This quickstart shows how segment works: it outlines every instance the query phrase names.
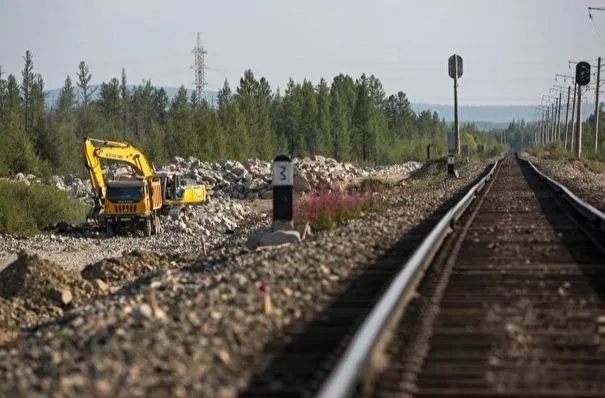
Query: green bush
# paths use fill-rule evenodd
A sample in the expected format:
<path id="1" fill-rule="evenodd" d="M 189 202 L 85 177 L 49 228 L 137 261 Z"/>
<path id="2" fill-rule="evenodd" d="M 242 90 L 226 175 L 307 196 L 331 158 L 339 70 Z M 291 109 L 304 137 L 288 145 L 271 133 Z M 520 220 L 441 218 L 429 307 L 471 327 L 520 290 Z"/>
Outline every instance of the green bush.
<path id="1" fill-rule="evenodd" d="M 535 147 L 528 152 L 535 157 L 543 158 L 547 159 L 560 160 L 566 159 L 570 157 L 570 153 L 568 152 L 560 141 L 556 141 L 543 146 Z"/>
<path id="2" fill-rule="evenodd" d="M 30 235 L 39 232 L 44 227 L 56 224 L 61 221 L 72 223 L 84 221 L 89 206 L 73 198 L 66 192 L 61 191 L 49 186 L 37 184 L 27 185 L 23 183 L 14 183 L 0 180 L 0 234 Z"/>

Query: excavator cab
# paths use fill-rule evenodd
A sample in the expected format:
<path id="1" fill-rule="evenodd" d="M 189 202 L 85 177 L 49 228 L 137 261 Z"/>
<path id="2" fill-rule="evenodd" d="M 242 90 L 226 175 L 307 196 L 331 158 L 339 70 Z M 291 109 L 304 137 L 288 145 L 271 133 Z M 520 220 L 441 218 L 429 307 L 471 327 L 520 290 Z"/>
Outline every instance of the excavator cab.
<path id="1" fill-rule="evenodd" d="M 182 184 L 182 180 L 181 176 L 177 174 L 167 175 L 169 176 L 164 177 L 164 198 L 168 200 L 177 200 L 182 199 L 183 195 L 183 189 L 181 188 Z"/>

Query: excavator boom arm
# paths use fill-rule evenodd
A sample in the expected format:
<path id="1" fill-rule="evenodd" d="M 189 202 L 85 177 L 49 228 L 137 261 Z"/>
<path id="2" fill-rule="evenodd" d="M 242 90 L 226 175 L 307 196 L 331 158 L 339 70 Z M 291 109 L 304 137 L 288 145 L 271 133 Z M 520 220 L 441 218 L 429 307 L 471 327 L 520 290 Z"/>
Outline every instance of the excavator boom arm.
<path id="1" fill-rule="evenodd" d="M 137 149 L 131 146 L 127 147 L 101 147 L 95 149 L 94 155 L 98 158 L 120 161 L 128 164 L 135 169 L 136 172 L 146 178 L 153 176 L 155 174 L 153 168 L 149 163 L 144 155 Z"/>
<path id="2" fill-rule="evenodd" d="M 100 159 L 108 159 L 123 162 L 134 168 L 137 173 L 147 178 L 154 175 L 154 169 L 142 152 L 136 148 L 126 143 L 96 139 L 92 138 L 85 138 L 83 146 L 83 153 L 89 173 L 93 189 L 96 193 L 98 199 L 105 196 L 106 185 L 103 174 Z M 100 146 L 96 146 L 92 143 L 102 144 Z"/>
<path id="3" fill-rule="evenodd" d="M 97 199 L 103 198 L 105 195 L 106 184 L 104 178 L 100 161 L 95 155 L 95 148 L 90 139 L 85 139 L 83 146 L 83 154 L 85 161 L 85 165 L 89 173 L 92 187 Z"/>

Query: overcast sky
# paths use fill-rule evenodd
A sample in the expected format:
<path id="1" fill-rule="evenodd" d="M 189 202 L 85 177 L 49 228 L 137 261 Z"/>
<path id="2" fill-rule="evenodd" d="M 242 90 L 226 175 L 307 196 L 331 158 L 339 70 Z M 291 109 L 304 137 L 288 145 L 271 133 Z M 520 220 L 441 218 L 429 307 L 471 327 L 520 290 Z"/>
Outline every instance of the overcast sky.
<path id="1" fill-rule="evenodd" d="M 464 58 L 464 75 L 460 82 L 460 104 L 536 104 L 554 82 L 555 73 L 572 73 L 568 66 L 568 60 L 595 60 L 605 50 L 605 12 L 594 12 L 594 26 L 588 17 L 587 6 L 605 6 L 605 0 L 293 0 L 78 0 L 0 0 L 0 64 L 5 72 L 20 74 L 26 49 L 33 51 L 35 71 L 44 75 L 47 89 L 60 87 L 68 73 L 73 79 L 81 59 L 89 64 L 94 84 L 118 76 L 124 66 L 130 83 L 138 84 L 146 78 L 156 85 L 193 87 L 193 50 L 197 32 L 201 33 L 207 56 L 209 89 L 218 89 L 226 77 L 234 88 L 244 70 L 251 68 L 257 76 L 265 76 L 273 87 L 284 87 L 289 77 L 299 81 L 306 78 L 316 82 L 323 76 L 330 81 L 336 74 L 345 73 L 358 77 L 361 73 L 374 74 L 381 80 L 387 93 L 403 90 L 413 102 L 447 104 L 453 102 L 452 83 L 447 74 L 447 58 L 455 52 Z"/>

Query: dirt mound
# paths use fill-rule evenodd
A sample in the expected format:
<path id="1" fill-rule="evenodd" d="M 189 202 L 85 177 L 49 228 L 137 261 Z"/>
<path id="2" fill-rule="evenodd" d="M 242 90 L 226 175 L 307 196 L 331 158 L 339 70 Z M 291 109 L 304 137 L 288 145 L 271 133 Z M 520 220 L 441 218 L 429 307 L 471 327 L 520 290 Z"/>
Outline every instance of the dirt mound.
<path id="1" fill-rule="evenodd" d="M 38 318 L 37 314 L 33 311 L 26 308 L 22 300 L 18 299 L 10 300 L 0 297 L 0 333 L 4 330 L 10 330 L 19 327 L 20 325 L 29 324 L 35 322 Z M 0 338 L 0 346 L 1 342 L 2 338 Z"/>
<path id="2" fill-rule="evenodd" d="M 64 309 L 72 308 L 76 304 L 94 294 L 94 287 L 89 283 L 81 279 L 77 273 L 67 271 L 57 264 L 41 258 L 35 254 L 31 254 L 25 251 L 20 251 L 17 260 L 10 264 L 0 272 L 0 296 L 10 301 L 22 300 L 26 308 L 36 312 L 44 308 L 57 307 Z"/>
<path id="3" fill-rule="evenodd" d="M 409 178 L 412 179 L 423 179 L 430 176 L 437 175 L 446 171 L 447 167 L 447 158 L 440 158 L 426 161 L 421 167 L 411 172 Z"/>
<path id="4" fill-rule="evenodd" d="M 81 276 L 88 280 L 99 279 L 110 284 L 122 282 L 136 278 L 146 273 L 170 267 L 172 260 L 166 255 L 153 252 L 138 250 L 128 253 L 124 253 L 122 257 L 117 258 L 105 259 L 99 262 L 86 266 L 81 272 Z"/>
<path id="5" fill-rule="evenodd" d="M 359 193 L 376 192 L 385 190 L 393 187 L 392 183 L 383 179 L 379 177 L 370 177 L 359 180 L 358 182 L 347 186 L 347 192 L 351 193 L 355 192 Z"/>

